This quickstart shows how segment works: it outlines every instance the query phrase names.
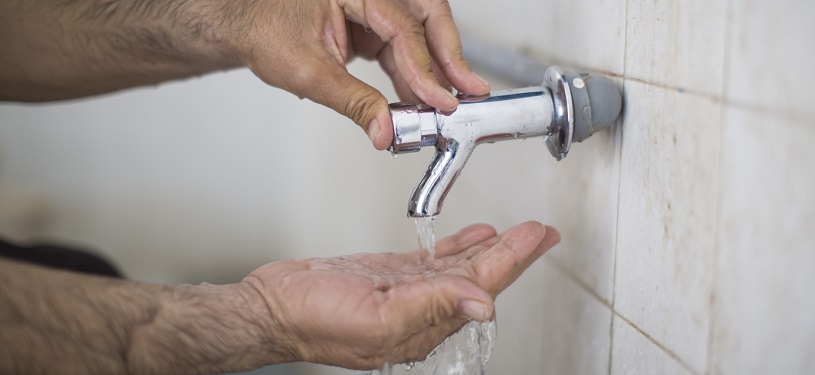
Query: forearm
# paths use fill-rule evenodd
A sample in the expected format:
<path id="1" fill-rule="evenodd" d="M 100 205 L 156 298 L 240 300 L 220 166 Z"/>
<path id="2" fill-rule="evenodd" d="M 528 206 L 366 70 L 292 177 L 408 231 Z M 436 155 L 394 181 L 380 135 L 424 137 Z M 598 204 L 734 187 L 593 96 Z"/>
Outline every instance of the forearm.
<path id="1" fill-rule="evenodd" d="M 231 37 L 239 33 L 241 27 L 246 27 L 241 20 L 251 11 L 253 1 L 189 0 L 1 0 L 0 8 L 0 100 L 39 101 L 71 98 L 101 93 L 123 88 L 159 82 L 241 65 L 231 44 Z"/>
<path id="2" fill-rule="evenodd" d="M 292 360 L 271 337 L 267 307 L 254 289 L 246 283 L 221 286 L 159 286 L 81 275 L 46 269 L 0 259 L 0 373 L 179 373 L 208 373 L 251 369 L 267 364 Z"/>

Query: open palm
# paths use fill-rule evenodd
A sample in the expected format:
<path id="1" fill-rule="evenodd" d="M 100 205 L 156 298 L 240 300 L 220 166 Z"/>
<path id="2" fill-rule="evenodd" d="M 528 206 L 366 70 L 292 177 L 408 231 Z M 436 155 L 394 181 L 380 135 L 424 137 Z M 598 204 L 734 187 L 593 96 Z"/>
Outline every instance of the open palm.
<path id="1" fill-rule="evenodd" d="M 267 264 L 251 273 L 247 280 L 255 284 L 263 296 L 272 316 L 275 343 L 285 343 L 293 359 L 359 369 L 380 368 L 384 362 L 396 363 L 422 359 L 446 337 L 462 326 L 468 319 L 485 320 L 493 317 L 493 298 L 513 282 L 534 261 L 560 240 L 556 229 L 533 222 L 527 222 L 497 235 L 492 227 L 485 225 L 473 225 L 437 243 L 435 262 L 429 267 L 420 260 L 418 252 L 361 254 L 332 258 L 295 259 Z"/>

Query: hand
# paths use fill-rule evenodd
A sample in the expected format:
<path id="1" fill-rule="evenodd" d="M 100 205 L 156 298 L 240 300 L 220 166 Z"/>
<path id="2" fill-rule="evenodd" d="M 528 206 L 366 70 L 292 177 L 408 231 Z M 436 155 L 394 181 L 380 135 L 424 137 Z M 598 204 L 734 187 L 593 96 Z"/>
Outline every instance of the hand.
<path id="1" fill-rule="evenodd" d="M 370 59 L 376 58 L 389 75 L 402 98 L 426 103 L 443 110 L 454 111 L 459 101 L 449 92 L 450 85 L 465 93 L 478 95 L 489 93 L 489 84 L 471 71 L 463 57 L 459 37 L 447 0 L 422 1 L 418 0 L 323 0 L 319 1 L 287 0 L 251 0 L 240 3 L 241 10 L 232 12 L 236 15 L 233 43 L 241 59 L 259 77 L 267 83 L 329 107 L 350 118 L 366 131 L 377 149 L 385 149 L 392 141 L 392 126 L 386 99 L 377 90 L 348 74 L 345 64 L 357 55 Z"/>
<path id="2" fill-rule="evenodd" d="M 494 317 L 493 299 L 546 251 L 559 241 L 559 232 L 536 222 L 526 222 L 497 236 L 492 226 L 474 225 L 438 242 L 433 272 L 420 262 L 418 252 L 362 254 L 334 258 L 289 260 L 268 264 L 252 272 L 243 282 L 258 290 L 269 310 L 270 320 L 264 326 L 268 327 L 271 340 L 290 354 L 289 360 L 309 361 L 357 369 L 377 369 L 386 362 L 393 363 L 421 360 L 446 337 L 462 326 L 469 319 L 484 320 Z"/>

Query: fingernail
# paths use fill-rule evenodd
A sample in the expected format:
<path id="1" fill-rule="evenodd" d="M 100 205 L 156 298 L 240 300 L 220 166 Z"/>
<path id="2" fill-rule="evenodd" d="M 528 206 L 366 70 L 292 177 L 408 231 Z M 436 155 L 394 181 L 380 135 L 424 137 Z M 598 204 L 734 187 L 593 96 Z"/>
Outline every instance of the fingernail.
<path id="1" fill-rule="evenodd" d="M 489 88 L 490 86 L 489 82 L 487 81 L 482 77 L 475 73 L 472 74 L 484 85 L 484 86 Z"/>
<path id="2" fill-rule="evenodd" d="M 466 316 L 479 321 L 484 321 L 488 319 L 490 315 L 489 308 L 487 305 L 479 301 L 470 299 L 464 299 L 460 302 L 459 309 L 459 313 Z"/>
<path id="3" fill-rule="evenodd" d="M 450 109 L 455 109 L 455 108 L 458 104 L 458 99 L 450 92 L 446 90 L 444 90 L 451 102 L 452 106 Z"/>
<path id="4" fill-rule="evenodd" d="M 375 146 L 375 142 L 376 138 L 380 131 L 380 127 L 377 119 L 375 118 L 370 121 L 370 122 L 368 126 L 368 134 L 371 141 Z"/>

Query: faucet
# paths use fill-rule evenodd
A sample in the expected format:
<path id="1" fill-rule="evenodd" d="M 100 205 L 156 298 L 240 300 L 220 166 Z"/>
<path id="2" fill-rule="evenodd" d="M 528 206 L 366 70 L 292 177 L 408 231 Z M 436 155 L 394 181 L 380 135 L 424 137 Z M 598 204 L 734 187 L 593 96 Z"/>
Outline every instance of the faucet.
<path id="1" fill-rule="evenodd" d="M 435 146 L 436 151 L 428 168 L 411 195 L 408 206 L 408 217 L 426 217 L 438 215 L 445 197 L 477 145 L 484 143 L 543 136 L 548 150 L 559 161 L 568 154 L 572 142 L 581 142 L 596 132 L 611 127 L 620 113 L 622 99 L 619 91 L 608 78 L 588 73 L 565 74 L 559 67 L 547 68 L 542 86 L 497 91 L 485 96 L 458 95 L 460 105 L 452 113 L 445 113 L 427 105 L 404 102 L 390 104 L 394 135 L 390 150 L 393 155 L 420 151 L 421 147 Z"/>

